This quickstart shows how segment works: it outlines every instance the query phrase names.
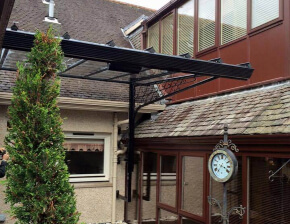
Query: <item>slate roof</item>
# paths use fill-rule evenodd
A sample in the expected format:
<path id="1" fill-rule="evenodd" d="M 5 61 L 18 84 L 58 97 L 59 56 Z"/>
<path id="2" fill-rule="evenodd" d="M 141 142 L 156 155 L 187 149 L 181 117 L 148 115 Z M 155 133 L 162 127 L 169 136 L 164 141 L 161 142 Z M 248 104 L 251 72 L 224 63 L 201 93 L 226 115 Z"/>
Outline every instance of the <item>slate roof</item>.
<path id="1" fill-rule="evenodd" d="M 146 121 L 137 127 L 136 132 L 136 138 L 149 138 L 193 136 L 214 136 L 223 134 L 223 127 L 226 122 L 229 126 L 229 135 L 236 135 L 271 134 L 282 134 L 290 133 L 290 80 L 288 82 L 246 91 L 239 92 L 226 95 L 169 106 L 154 119 Z"/>
<path id="2" fill-rule="evenodd" d="M 58 30 L 60 36 L 67 32 L 74 39 L 99 43 L 106 43 L 112 40 L 120 47 L 130 47 L 130 45 L 124 38 L 120 28 L 124 27 L 142 15 L 152 15 L 153 11 L 145 8 L 122 3 L 110 0 L 55 0 L 55 16 L 61 24 L 53 26 Z M 48 15 L 48 5 L 43 3 L 42 0 L 15 0 L 15 2 L 9 22 L 8 27 L 11 27 L 14 21 L 18 22 L 19 30 L 34 32 L 37 28 L 45 32 L 50 24 L 51 23 L 43 22 L 44 18 Z"/>
<path id="3" fill-rule="evenodd" d="M 92 99 L 102 100 L 115 101 L 128 102 L 129 98 L 129 94 L 127 86 L 121 84 L 115 83 L 108 83 L 90 80 L 85 80 L 65 78 L 61 78 L 61 91 L 60 96 L 65 97 L 75 98 Z M 15 72 L 4 71 L 0 71 L 0 92 L 12 92 L 12 88 L 15 82 L 16 74 Z"/>

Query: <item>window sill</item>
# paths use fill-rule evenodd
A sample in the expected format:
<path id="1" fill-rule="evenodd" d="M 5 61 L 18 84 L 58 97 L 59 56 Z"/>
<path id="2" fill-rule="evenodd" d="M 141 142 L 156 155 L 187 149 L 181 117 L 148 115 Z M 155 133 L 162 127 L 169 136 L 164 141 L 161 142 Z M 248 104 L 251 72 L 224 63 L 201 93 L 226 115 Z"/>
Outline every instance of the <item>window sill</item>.
<path id="1" fill-rule="evenodd" d="M 248 33 L 249 36 L 253 36 L 260 33 L 277 26 L 281 25 L 283 23 L 283 19 L 282 18 L 278 18 L 276 19 L 259 26 L 255 28 L 251 29 L 250 30 Z"/>
<path id="2" fill-rule="evenodd" d="M 208 48 L 204 50 L 197 52 L 195 56 L 197 58 L 213 52 L 217 50 L 217 46 L 213 46 L 213 47 Z"/>
<path id="3" fill-rule="evenodd" d="M 113 186 L 112 183 L 108 182 L 86 182 L 82 183 L 71 183 L 74 187 L 75 189 L 82 188 L 96 188 L 111 187 Z"/>
<path id="4" fill-rule="evenodd" d="M 247 35 L 245 36 L 244 36 L 232 41 L 225 44 L 221 44 L 219 47 L 219 49 L 222 49 L 231 45 L 235 44 L 244 40 L 247 39 Z"/>

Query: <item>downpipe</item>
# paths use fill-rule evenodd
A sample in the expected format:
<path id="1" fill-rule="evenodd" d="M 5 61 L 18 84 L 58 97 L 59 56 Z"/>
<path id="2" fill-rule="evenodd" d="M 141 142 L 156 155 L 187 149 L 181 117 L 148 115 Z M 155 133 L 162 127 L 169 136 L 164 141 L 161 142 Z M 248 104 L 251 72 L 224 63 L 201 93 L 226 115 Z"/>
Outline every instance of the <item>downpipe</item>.
<path id="1" fill-rule="evenodd" d="M 113 135 L 113 166 L 112 185 L 113 183 L 112 192 L 112 206 L 111 223 L 114 224 L 116 223 L 116 203 L 117 197 L 116 193 L 117 189 L 117 170 L 118 156 L 126 153 L 127 149 L 127 147 L 126 147 L 122 150 L 118 150 L 118 127 L 123 124 L 127 124 L 129 121 L 130 120 L 119 121 L 118 123 L 118 118 L 117 113 L 114 113 Z"/>

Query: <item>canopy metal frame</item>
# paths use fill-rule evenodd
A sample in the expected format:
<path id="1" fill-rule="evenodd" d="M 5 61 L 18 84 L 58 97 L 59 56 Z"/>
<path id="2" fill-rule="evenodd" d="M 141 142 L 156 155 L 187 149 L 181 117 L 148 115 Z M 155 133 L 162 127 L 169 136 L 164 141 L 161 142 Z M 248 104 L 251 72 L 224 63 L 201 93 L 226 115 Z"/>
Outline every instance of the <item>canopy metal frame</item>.
<path id="1" fill-rule="evenodd" d="M 127 155 L 126 162 L 126 170 L 127 174 L 126 181 L 126 193 L 125 198 L 127 202 L 131 202 L 132 198 L 131 191 L 132 177 L 132 173 L 134 169 L 134 147 L 135 149 L 134 133 L 136 125 L 135 121 L 138 111 L 143 107 L 167 98 L 179 93 L 201 85 L 219 78 L 223 78 L 239 80 L 248 80 L 251 76 L 254 70 L 249 63 L 234 65 L 224 63 L 219 59 L 215 59 L 207 61 L 189 58 L 183 55 L 180 56 L 159 54 L 152 51 L 130 49 L 113 46 L 109 44 L 100 44 L 70 39 L 62 39 L 61 46 L 65 57 L 69 57 L 79 59 L 65 70 L 58 75 L 64 77 L 115 83 L 123 84 L 129 89 L 129 134 Z M 14 31 L 7 29 L 5 33 L 2 46 L 3 50 L 2 56 L 0 60 L 0 70 L 7 70 L 14 71 L 17 69 L 4 67 L 4 62 L 10 50 L 24 51 L 29 52 L 33 46 L 34 37 L 34 33 L 18 31 Z M 73 75 L 68 73 L 73 69 L 83 64 L 88 60 L 107 63 L 107 66 L 102 67 L 89 74 L 85 74 Z M 101 77 L 95 76 L 106 71 L 116 71 L 120 73 L 115 76 Z M 149 72 L 150 68 L 161 72 L 152 74 Z M 200 79 L 197 82 L 197 77 L 205 77 L 205 79 Z M 157 85 L 158 89 L 152 87 Z"/>

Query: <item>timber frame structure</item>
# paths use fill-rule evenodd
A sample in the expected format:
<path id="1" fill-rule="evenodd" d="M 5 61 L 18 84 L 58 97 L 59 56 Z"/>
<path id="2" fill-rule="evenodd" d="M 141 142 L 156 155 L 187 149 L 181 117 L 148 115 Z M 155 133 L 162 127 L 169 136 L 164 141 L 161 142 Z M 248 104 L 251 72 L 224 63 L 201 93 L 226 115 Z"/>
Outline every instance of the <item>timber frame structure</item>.
<path id="1" fill-rule="evenodd" d="M 153 48 L 143 50 L 136 50 L 116 47 L 112 41 L 105 45 L 75 40 L 63 39 L 61 45 L 65 57 L 71 58 L 76 61 L 64 71 L 59 74 L 59 76 L 73 78 L 117 83 L 125 85 L 129 90 L 129 136 L 127 156 L 126 175 L 126 190 L 125 201 L 130 202 L 132 197 L 131 192 L 132 173 L 134 168 L 134 132 L 136 124 L 135 118 L 139 110 L 145 106 L 167 98 L 181 92 L 195 87 L 219 78 L 225 78 L 241 80 L 248 80 L 251 76 L 254 70 L 248 63 L 237 65 L 224 64 L 220 59 L 215 59 L 208 61 L 192 59 L 188 54 L 177 56 L 173 56 L 155 53 Z M 4 36 L 2 46 L 2 53 L 0 61 L 0 70 L 17 71 L 16 65 L 12 66 L 13 60 L 9 64 L 9 52 L 13 51 L 17 57 L 17 53 L 29 52 L 33 45 L 34 37 L 33 33 L 18 31 L 14 31 L 7 29 Z M 91 71 L 84 74 L 74 74 L 70 73 L 73 69 L 86 64 L 91 67 Z M 196 77 L 205 77 L 200 81 L 196 81 Z"/>

